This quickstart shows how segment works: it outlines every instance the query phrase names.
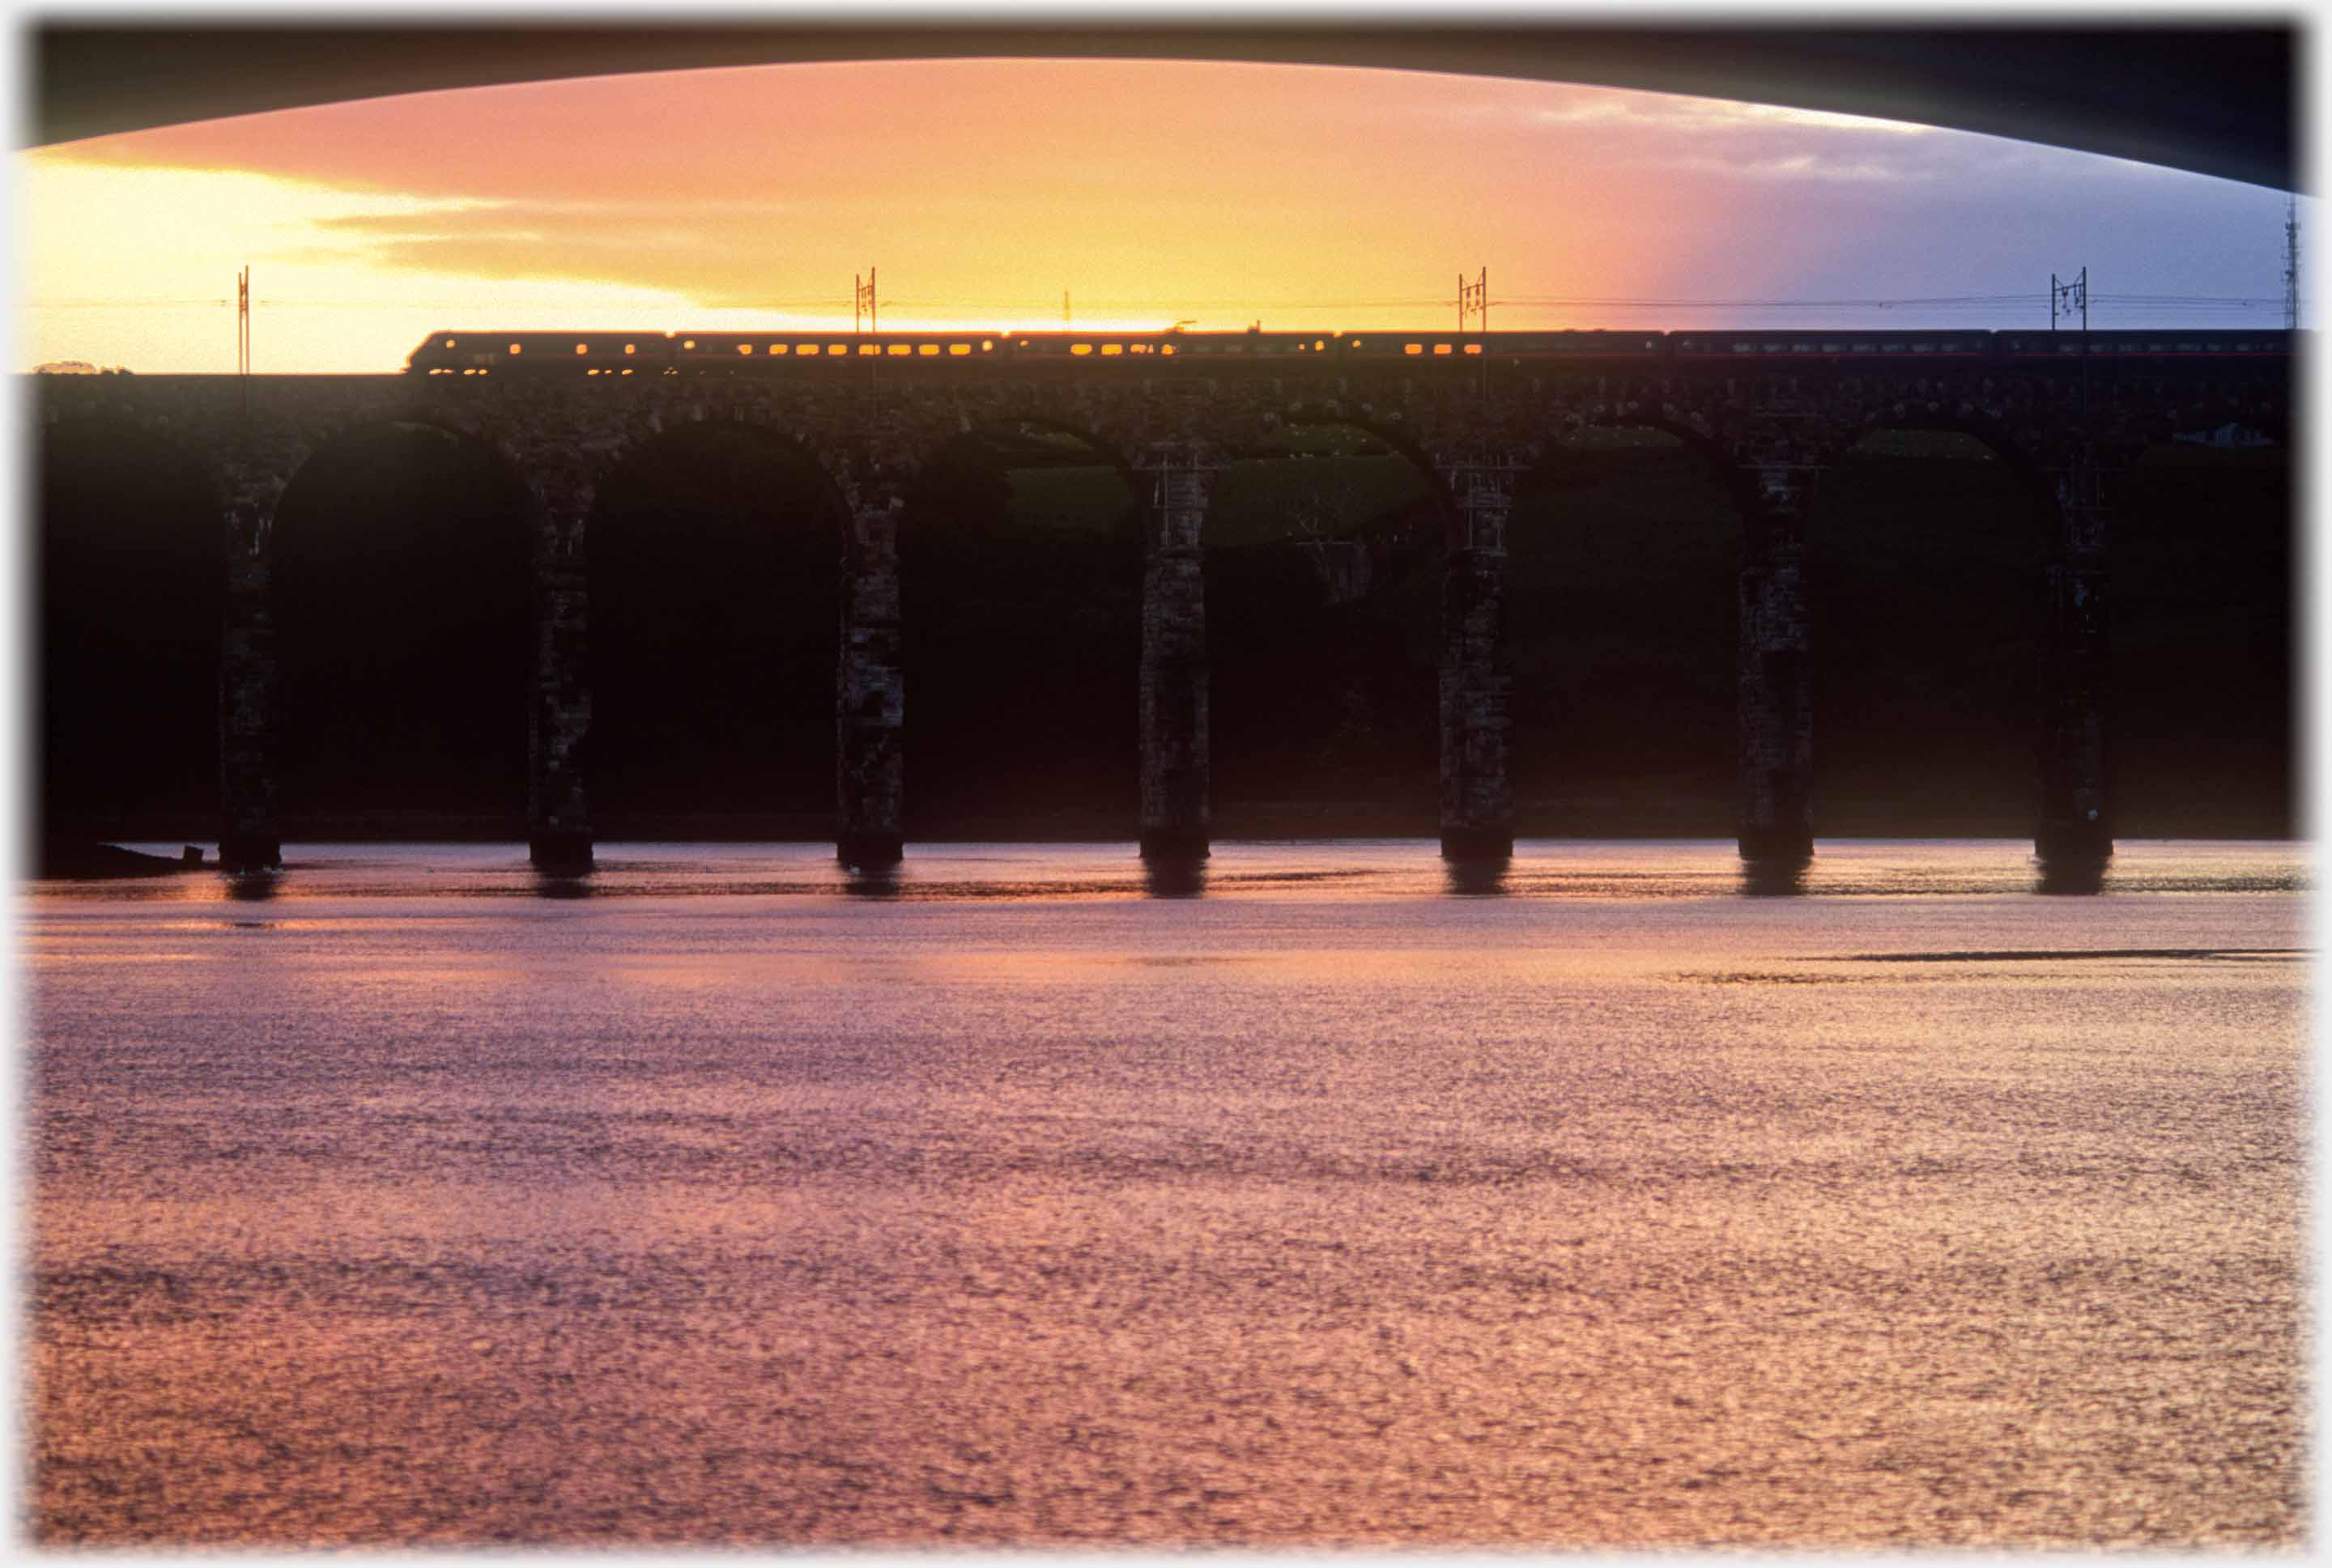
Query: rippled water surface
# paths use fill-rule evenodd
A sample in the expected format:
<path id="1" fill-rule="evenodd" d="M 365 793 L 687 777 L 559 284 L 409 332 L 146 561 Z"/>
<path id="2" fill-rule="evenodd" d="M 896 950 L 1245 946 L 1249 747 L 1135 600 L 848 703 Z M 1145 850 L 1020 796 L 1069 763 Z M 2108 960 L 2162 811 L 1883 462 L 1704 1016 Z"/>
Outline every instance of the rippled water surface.
<path id="1" fill-rule="evenodd" d="M 29 990 L 28 1515 L 47 1542 L 1629 1544 L 2302 1543 L 2305 1497 L 2306 855 L 2288 844 L 2128 844 L 2093 897 L 2043 892 L 2022 844 L 1830 844 L 1797 886 L 1747 885 L 1728 845 L 1525 843 L 1503 879 L 1454 878 L 1424 843 L 1225 844 L 1196 884 L 1146 879 L 1125 845 L 923 847 L 896 879 L 851 882 L 820 846 L 613 845 L 586 880 L 540 880 L 505 846 L 295 846 L 281 878 L 31 884 L 17 927 Z"/>

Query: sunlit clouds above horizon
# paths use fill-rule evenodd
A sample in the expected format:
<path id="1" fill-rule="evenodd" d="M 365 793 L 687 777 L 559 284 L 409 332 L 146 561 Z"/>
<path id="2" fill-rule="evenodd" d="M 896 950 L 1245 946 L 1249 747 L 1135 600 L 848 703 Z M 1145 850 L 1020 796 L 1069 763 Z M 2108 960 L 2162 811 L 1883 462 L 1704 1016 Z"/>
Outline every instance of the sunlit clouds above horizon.
<path id="1" fill-rule="evenodd" d="M 2283 195 L 2258 187 L 1968 133 L 1672 95 L 1406 71 L 1169 62 L 969 61 L 792 65 L 589 79 L 375 100 L 109 137 L 19 155 L 20 366 L 71 358 L 150 372 L 232 370 L 234 273 L 252 266 L 256 369 L 389 371 L 434 328 L 846 328 L 854 275 L 879 268 L 884 327 L 1059 328 L 1065 290 L 1078 327 L 1357 328 L 1451 320 L 1457 275 L 1488 268 L 1494 326 L 2045 326 L 2048 277 L 2090 268 L 2097 325 L 2281 325 Z"/>

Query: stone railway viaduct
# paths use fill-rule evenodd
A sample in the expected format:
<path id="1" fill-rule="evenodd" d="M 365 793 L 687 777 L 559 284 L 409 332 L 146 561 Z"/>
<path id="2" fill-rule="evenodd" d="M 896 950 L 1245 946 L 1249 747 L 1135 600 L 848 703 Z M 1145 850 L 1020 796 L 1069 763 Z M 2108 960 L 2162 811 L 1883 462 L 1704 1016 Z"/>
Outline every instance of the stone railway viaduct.
<path id="1" fill-rule="evenodd" d="M 1144 506 L 1139 832 L 1148 859 L 1203 856 L 1209 839 L 1208 662 L 1201 556 L 1209 480 L 1230 451 L 1284 423 L 1343 422 L 1375 432 L 1423 470 L 1448 541 L 1439 683 L 1441 844 L 1452 860 L 1504 857 L 1514 841 L 1504 607 L 1505 526 L 1516 480 L 1568 434 L 1590 424 L 1653 427 L 1683 440 L 1723 479 L 1738 516 L 1738 843 L 1752 860 L 1803 859 L 1813 848 L 1814 752 L 1803 515 L 1825 471 L 1873 428 L 1952 429 L 1983 440 L 2023 485 L 2045 525 L 2044 599 L 2035 844 L 2045 860 L 2101 860 L 2113 844 L 2105 758 L 2107 525 L 2115 470 L 2171 432 L 2238 423 L 2280 434 L 2289 425 L 2290 367 L 2283 359 L 1886 363 L 1773 358 L 1632 365 L 1462 359 L 1385 363 L 1134 357 L 1036 363 L 913 357 L 760 365 L 751 375 L 36 377 L 30 403 L 44 422 L 98 417 L 134 423 L 194 456 L 215 485 L 227 593 L 219 694 L 221 860 L 244 870 L 278 862 L 276 661 L 270 601 L 271 528 L 275 502 L 307 458 L 335 438 L 379 421 L 421 422 L 469 435 L 496 451 L 535 499 L 529 829 L 532 860 L 551 869 L 588 865 L 593 838 L 581 746 L 590 726 L 587 525 L 600 478 L 642 442 L 681 422 L 735 421 L 766 428 L 800 450 L 827 479 L 843 582 L 837 686 L 837 853 L 852 866 L 884 865 L 902 855 L 905 740 L 895 520 L 919 465 L 960 433 L 1033 421 L 1081 432 L 1133 479 Z"/>

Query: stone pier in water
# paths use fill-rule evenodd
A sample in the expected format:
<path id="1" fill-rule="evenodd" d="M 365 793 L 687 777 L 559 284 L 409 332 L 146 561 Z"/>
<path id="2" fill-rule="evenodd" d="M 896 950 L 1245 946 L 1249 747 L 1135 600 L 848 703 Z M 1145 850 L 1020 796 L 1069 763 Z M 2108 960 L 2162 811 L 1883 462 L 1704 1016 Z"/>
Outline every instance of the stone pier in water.
<path id="1" fill-rule="evenodd" d="M 1207 499 L 1206 470 L 1191 463 L 1157 468 L 1147 520 L 1139 687 L 1141 751 L 1140 853 L 1148 860 L 1201 860 L 1209 853 L 1209 685 L 1201 535 Z"/>
<path id="2" fill-rule="evenodd" d="M 277 727 L 278 667 L 270 593 L 269 518 L 263 508 L 244 500 L 231 507 L 225 520 L 227 588 L 221 648 L 219 701 L 219 749 L 222 821 L 218 860 L 227 870 L 265 870 L 282 863 L 278 821 Z"/>
<path id="3" fill-rule="evenodd" d="M 583 509 L 547 514 L 539 521 L 535 546 L 532 624 L 534 657 L 529 724 L 529 847 L 530 862 L 546 870 L 572 870 L 590 868 L 595 855 L 585 791 L 583 753 L 591 724 L 591 696 L 588 677 L 588 563 Z"/>
<path id="4" fill-rule="evenodd" d="M 1512 470 L 1461 467 L 1449 474 L 1460 521 L 1447 563 L 1442 603 L 1442 648 L 1438 683 L 1441 852 L 1446 860 L 1469 860 L 1510 858 L 1514 842 L 1514 794 L 1510 763 L 1510 677 L 1506 661 L 1505 627 L 1505 525 L 1511 500 Z"/>
<path id="5" fill-rule="evenodd" d="M 900 601 L 895 517 L 888 507 L 860 508 L 853 518 L 853 551 L 846 571 L 836 675 L 837 859 L 846 866 L 864 869 L 894 866 L 903 859 L 903 688 L 900 640 Z"/>
<path id="6" fill-rule="evenodd" d="M 2069 470 L 2060 488 L 2058 529 L 2044 573 L 2045 596 L 2040 671 L 2040 810 L 2035 851 L 2045 860 L 2103 860 L 2112 854 L 2113 840 L 2107 797 L 2105 717 L 2107 652 L 2105 589 L 2106 516 L 2095 470 L 2080 464 Z"/>
<path id="7" fill-rule="evenodd" d="M 1812 757 L 1813 727 L 1810 624 L 1803 573 L 1804 538 L 1802 497 L 1776 486 L 1754 515 L 1745 518 L 1738 591 L 1738 847 L 1743 858 L 1762 860 L 1802 860 L 1812 855 Z"/>

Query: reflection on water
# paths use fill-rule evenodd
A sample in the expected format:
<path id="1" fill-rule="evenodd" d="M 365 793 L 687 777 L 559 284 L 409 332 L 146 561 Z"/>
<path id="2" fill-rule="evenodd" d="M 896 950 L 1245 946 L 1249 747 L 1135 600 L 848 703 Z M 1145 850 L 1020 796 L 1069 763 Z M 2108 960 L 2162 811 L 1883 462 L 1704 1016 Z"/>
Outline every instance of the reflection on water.
<path id="1" fill-rule="evenodd" d="M 562 868 L 537 867 L 534 872 L 534 891 L 537 897 L 548 899 L 578 899 L 589 898 L 593 890 L 591 881 L 593 868 Z"/>
<path id="2" fill-rule="evenodd" d="M 1505 895 L 1520 899 L 1766 898 L 1777 895 L 1858 898 L 2047 893 L 2283 892 L 2304 890 L 2306 858 L 2287 847 L 2228 842 L 2128 843 L 2111 862 L 2038 862 L 2025 841 L 1835 841 L 1808 863 L 1744 861 L 1730 842 L 1523 841 L 1506 862 L 1444 861 L 1428 840 L 1221 843 L 1209 862 L 1142 862 L 1132 844 L 918 845 L 903 864 L 858 872 L 838 866 L 826 844 L 606 844 L 592 870 L 571 875 L 533 868 L 521 845 L 305 845 L 284 872 L 33 883 L 43 897 L 71 901 L 367 897 L 497 898 L 625 899 L 718 897 L 846 897 L 916 902 L 1218 896 L 1389 897 Z"/>
<path id="3" fill-rule="evenodd" d="M 26 1517 L 43 1544 L 731 1545 L 2297 1546 L 2307 1529 L 2305 850 L 2284 844 L 2128 844 L 2094 898 L 2039 898 L 2028 843 L 1828 844 L 1782 899 L 1758 894 L 1731 844 L 1523 843 L 1486 898 L 1420 841 L 1217 845 L 1199 899 L 1161 891 L 1130 844 L 922 846 L 894 874 L 853 879 L 822 845 L 612 845 L 574 903 L 511 845 L 307 846 L 264 912 L 232 908 L 244 879 L 33 885 L 18 908 L 27 984 Z"/>
<path id="4" fill-rule="evenodd" d="M 2102 890 L 2110 863 L 2110 857 L 2091 856 L 2036 858 L 2037 875 L 2034 890 L 2040 894 L 2053 896 L 2097 894 Z"/>
<path id="5" fill-rule="evenodd" d="M 879 900 L 898 898 L 902 890 L 902 871 L 898 863 L 844 868 L 845 877 L 843 890 L 854 898 Z"/>
<path id="6" fill-rule="evenodd" d="M 249 870 L 225 873 L 224 879 L 228 898 L 244 901 L 265 901 L 275 898 L 282 874 L 275 870 Z"/>
<path id="7" fill-rule="evenodd" d="M 1505 894 L 1506 878 L 1511 866 L 1511 859 L 1501 857 L 1493 859 L 1470 859 L 1448 860 L 1444 862 L 1448 893 L 1453 896 L 1470 897 Z"/>
<path id="8" fill-rule="evenodd" d="M 1796 896 L 1804 893 L 1811 857 L 1745 858 L 1741 863 L 1741 890 L 1744 896 L 1755 898 Z"/>
<path id="9" fill-rule="evenodd" d="M 1145 888 L 1150 897 L 1156 898 L 1185 898 L 1200 897 L 1205 889 L 1209 861 L 1203 859 L 1155 857 L 1143 860 L 1142 863 Z"/>

